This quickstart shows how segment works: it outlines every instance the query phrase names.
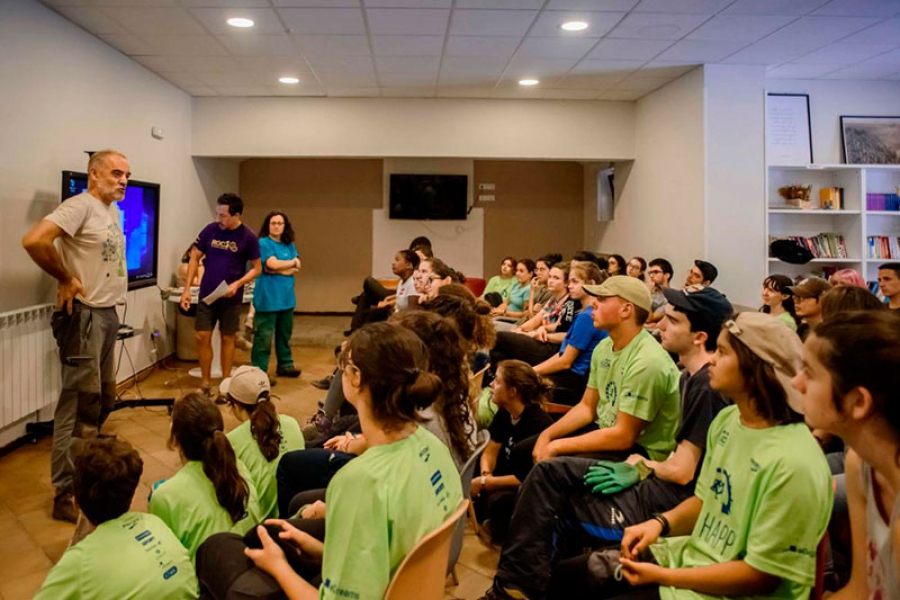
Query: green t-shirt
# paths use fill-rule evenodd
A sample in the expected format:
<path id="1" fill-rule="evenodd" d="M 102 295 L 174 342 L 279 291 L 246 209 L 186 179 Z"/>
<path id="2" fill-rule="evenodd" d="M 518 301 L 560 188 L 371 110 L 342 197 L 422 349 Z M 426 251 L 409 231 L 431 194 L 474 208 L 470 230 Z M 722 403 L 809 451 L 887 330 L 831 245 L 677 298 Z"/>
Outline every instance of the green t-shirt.
<path id="1" fill-rule="evenodd" d="M 278 456 L 270 461 L 265 458 L 251 432 L 249 421 L 243 423 L 227 434 L 229 440 L 239 460 L 247 467 L 256 486 L 261 512 L 263 519 L 277 517 L 277 490 L 276 473 L 279 461 L 286 452 L 305 449 L 305 440 L 299 425 L 294 418 L 286 415 L 279 415 L 282 437 Z"/>
<path id="2" fill-rule="evenodd" d="M 218 502 L 212 482 L 205 476 L 201 461 L 190 461 L 171 478 L 163 482 L 152 492 L 148 509 L 150 513 L 156 515 L 166 523 L 188 551 L 193 560 L 200 545 L 211 535 L 222 532 L 233 532 L 243 535 L 262 520 L 255 484 L 247 468 L 238 460 L 238 471 L 248 485 L 250 494 L 243 518 L 234 524 L 228 513 Z"/>
<path id="3" fill-rule="evenodd" d="M 691 536 L 664 540 L 650 548 L 660 564 L 674 568 L 704 566 L 742 559 L 752 567 L 781 578 L 780 584 L 766 599 L 806 600 L 814 582 L 817 545 L 828 525 L 833 499 L 831 475 L 824 455 L 806 425 L 802 423 L 759 429 L 747 428 L 741 424 L 738 407 L 732 406 L 722 410 L 710 426 L 707 437 L 707 449 L 695 491 L 703 506 Z M 661 600 L 695 600 L 713 598 L 689 590 L 666 587 L 660 589 Z M 746 600 L 757 596 L 734 597 Z"/>
<path id="4" fill-rule="evenodd" d="M 410 437 L 394 443 L 371 448 L 341 469 L 328 486 L 326 500 L 327 512 L 320 600 L 381 600 L 395 571 L 409 551 L 424 537 L 442 524 L 457 508 L 462 500 L 461 481 L 448 449 L 431 433 L 420 426 Z"/>
<path id="5" fill-rule="evenodd" d="M 121 516 L 101 524 L 85 538 L 67 550 L 48 575 L 35 598 L 39 600 L 53 600 L 91 598 L 140 599 L 150 598 L 183 599 L 197 599 L 199 591 L 194 569 L 187 551 L 167 526 L 159 518 L 145 513 L 127 512 Z"/>
<path id="6" fill-rule="evenodd" d="M 613 341 L 608 337 L 598 344 L 592 355 L 588 386 L 598 391 L 599 397 L 596 422 L 599 427 L 606 428 L 613 426 L 619 411 L 649 422 L 637 439 L 638 444 L 646 449 L 650 458 L 657 461 L 664 460 L 675 448 L 675 438 L 681 418 L 681 404 L 679 388 L 679 372 L 671 357 L 647 331 L 643 330 L 624 348 L 617 352 L 613 350 Z"/>
<path id="7" fill-rule="evenodd" d="M 795 320 L 789 312 L 785 311 L 780 314 L 775 318 L 777 318 L 785 323 L 792 331 L 797 332 L 797 324 Z"/>
<path id="8" fill-rule="evenodd" d="M 515 277 L 511 277 L 507 279 L 503 279 L 499 275 L 491 278 L 482 294 L 482 297 L 491 292 L 495 292 L 499 293 L 504 301 L 508 301 L 511 288 L 517 281 Z"/>

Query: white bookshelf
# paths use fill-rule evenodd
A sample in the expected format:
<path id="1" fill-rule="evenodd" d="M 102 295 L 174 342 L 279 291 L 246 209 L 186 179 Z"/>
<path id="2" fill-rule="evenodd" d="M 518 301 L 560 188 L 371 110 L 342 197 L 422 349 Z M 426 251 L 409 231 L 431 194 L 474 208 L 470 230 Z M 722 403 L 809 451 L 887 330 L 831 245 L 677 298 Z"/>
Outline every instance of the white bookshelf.
<path id="1" fill-rule="evenodd" d="M 869 236 L 900 236 L 900 211 L 868 211 L 866 205 L 866 193 L 897 193 L 895 188 L 900 186 L 900 166 L 872 165 L 841 165 L 811 165 L 803 166 L 771 165 L 767 168 L 766 238 L 767 275 L 779 273 L 793 277 L 813 274 L 821 275 L 825 268 L 853 268 L 861 272 L 867 281 L 877 280 L 877 266 L 883 262 L 900 260 L 900 258 L 869 258 Z M 847 251 L 847 258 L 817 258 L 804 265 L 793 265 L 768 256 L 768 238 L 793 236 L 812 237 L 820 233 L 835 233 L 843 236 Z M 789 185 L 812 185 L 810 200 L 814 207 L 819 203 L 819 190 L 825 187 L 844 187 L 844 210 L 797 209 L 787 206 L 777 189 Z"/>

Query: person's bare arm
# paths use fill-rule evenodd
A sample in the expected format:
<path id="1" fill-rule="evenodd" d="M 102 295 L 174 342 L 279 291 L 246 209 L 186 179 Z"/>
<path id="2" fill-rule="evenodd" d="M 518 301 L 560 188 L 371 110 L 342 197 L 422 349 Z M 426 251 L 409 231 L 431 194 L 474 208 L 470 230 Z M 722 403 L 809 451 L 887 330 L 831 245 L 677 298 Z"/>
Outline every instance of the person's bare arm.
<path id="1" fill-rule="evenodd" d="M 72 313 L 72 303 L 76 296 L 84 293 L 82 282 L 72 275 L 65 267 L 54 243 L 57 238 L 66 235 L 63 229 L 51 221 L 44 219 L 34 226 L 22 239 L 22 245 L 31 258 L 39 267 L 58 281 L 57 308 L 61 309 L 65 304 L 68 314 Z"/>
<path id="2" fill-rule="evenodd" d="M 654 475 L 659 479 L 680 485 L 685 485 L 694 479 L 702 454 L 702 449 L 686 440 L 682 440 L 678 445 L 675 450 L 666 460 L 659 462 L 646 459 L 637 455 L 647 466 L 654 470 Z M 628 462 L 633 462 L 631 456 Z"/>
<path id="3" fill-rule="evenodd" d="M 866 498 L 861 483 L 861 460 L 854 450 L 847 451 L 845 463 L 845 478 L 849 513 L 851 530 L 852 566 L 849 580 L 845 586 L 831 597 L 834 600 L 851 600 L 867 597 L 866 567 L 867 559 L 867 529 Z"/>
<path id="4" fill-rule="evenodd" d="M 266 261 L 265 265 L 266 267 L 266 271 L 272 273 L 281 273 L 290 269 L 295 269 L 299 270 L 300 266 L 300 259 L 296 257 L 290 260 L 282 260 L 278 259 L 274 256 L 270 256 Z"/>
<path id="5" fill-rule="evenodd" d="M 194 245 L 191 249 L 186 278 L 186 282 L 193 282 L 198 272 L 200 261 L 204 254 Z M 191 303 L 191 294 L 190 285 L 186 284 L 180 300 L 180 305 L 182 309 L 186 311 L 190 309 Z"/>
<path id="6" fill-rule="evenodd" d="M 582 351 L 569 344 L 565 349 L 562 354 L 557 354 L 551 357 L 534 367 L 535 372 L 542 375 L 546 375 L 570 369 Z"/>
<path id="7" fill-rule="evenodd" d="M 639 436 L 648 424 L 648 422 L 628 414 L 620 410 L 617 415 L 615 423 L 610 427 L 603 428 L 575 437 L 570 437 L 557 439 L 550 443 L 549 452 L 552 456 L 580 454 L 603 451 L 616 451 L 627 450 L 635 445 Z"/>
<path id="8" fill-rule="evenodd" d="M 223 297 L 233 297 L 241 287 L 258 277 L 262 270 L 261 266 L 261 262 L 259 258 L 251 261 L 251 267 L 244 276 L 229 285 L 229 289 Z"/>
<path id="9" fill-rule="evenodd" d="M 555 456 L 550 453 L 549 446 L 556 440 L 588 425 L 596 419 L 596 408 L 599 401 L 599 396 L 597 390 L 587 387 L 580 402 L 563 415 L 558 421 L 543 431 L 538 437 L 533 450 L 533 457 L 536 462 Z"/>

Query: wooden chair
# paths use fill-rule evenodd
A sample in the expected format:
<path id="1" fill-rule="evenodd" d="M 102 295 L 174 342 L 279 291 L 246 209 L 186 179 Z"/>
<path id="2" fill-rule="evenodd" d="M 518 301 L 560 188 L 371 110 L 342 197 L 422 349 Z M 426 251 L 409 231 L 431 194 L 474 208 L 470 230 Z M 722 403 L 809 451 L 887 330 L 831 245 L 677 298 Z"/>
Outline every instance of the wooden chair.
<path id="1" fill-rule="evenodd" d="M 490 366 L 490 363 L 477 372 L 469 376 L 469 385 L 470 395 L 469 402 L 471 411 L 472 409 L 477 415 L 478 409 L 478 402 L 483 386 L 484 375 Z"/>
<path id="2" fill-rule="evenodd" d="M 425 537 L 409 552 L 395 572 L 383 600 L 443 600 L 448 561 L 455 525 L 466 513 L 469 502 L 466 498 L 455 511 L 440 527 Z"/>
<path id="3" fill-rule="evenodd" d="M 544 406 L 544 410 L 549 414 L 563 415 L 573 408 L 572 406 L 557 403 L 547 402 Z"/>

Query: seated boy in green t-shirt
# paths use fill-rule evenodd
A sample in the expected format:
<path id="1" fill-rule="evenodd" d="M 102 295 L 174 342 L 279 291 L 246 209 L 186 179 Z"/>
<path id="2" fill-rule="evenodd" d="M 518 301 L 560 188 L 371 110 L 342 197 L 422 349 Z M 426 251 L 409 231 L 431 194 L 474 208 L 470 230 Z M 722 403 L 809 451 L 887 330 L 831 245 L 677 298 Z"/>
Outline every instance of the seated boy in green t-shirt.
<path id="1" fill-rule="evenodd" d="M 525 443 L 518 449 L 514 469 L 520 480 L 524 481 L 534 463 L 560 456 L 578 456 L 622 461 L 635 452 L 657 461 L 663 461 L 675 447 L 675 438 L 681 415 L 681 403 L 678 385 L 680 375 L 670 356 L 643 328 L 651 307 L 651 296 L 645 284 L 634 278 L 614 275 L 599 286 L 584 285 L 584 290 L 594 298 L 593 320 L 595 328 L 609 331 L 609 337 L 600 342 L 593 352 L 587 387 L 581 401 L 552 426 L 548 428 L 535 439 L 531 456 L 525 454 Z"/>
<path id="2" fill-rule="evenodd" d="M 75 460 L 74 493 L 77 504 L 95 529 L 82 540 L 68 549 L 49 574 L 35 598 L 41 600 L 64 598 L 154 598 L 197 599 L 199 591 L 194 569 L 187 550 L 160 519 L 152 515 L 128 511 L 143 469 L 142 458 L 129 443 L 115 439 L 94 439 L 85 442 Z"/>

